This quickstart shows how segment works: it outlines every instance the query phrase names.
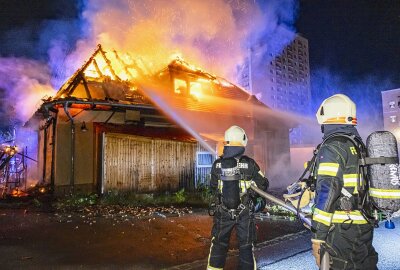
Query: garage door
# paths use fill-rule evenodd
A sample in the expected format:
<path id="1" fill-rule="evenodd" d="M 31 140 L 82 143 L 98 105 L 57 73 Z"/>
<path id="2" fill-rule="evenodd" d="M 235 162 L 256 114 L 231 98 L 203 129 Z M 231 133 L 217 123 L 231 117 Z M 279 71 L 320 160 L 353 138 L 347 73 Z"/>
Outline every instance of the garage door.
<path id="1" fill-rule="evenodd" d="M 170 191 L 175 191 L 183 187 L 191 190 L 194 186 L 194 169 L 195 163 L 196 143 L 157 139 L 130 135 L 111 133 L 105 133 L 103 141 L 103 180 L 102 191 L 106 192 L 110 190 L 120 190 L 135 191 L 141 193 L 147 192 Z"/>

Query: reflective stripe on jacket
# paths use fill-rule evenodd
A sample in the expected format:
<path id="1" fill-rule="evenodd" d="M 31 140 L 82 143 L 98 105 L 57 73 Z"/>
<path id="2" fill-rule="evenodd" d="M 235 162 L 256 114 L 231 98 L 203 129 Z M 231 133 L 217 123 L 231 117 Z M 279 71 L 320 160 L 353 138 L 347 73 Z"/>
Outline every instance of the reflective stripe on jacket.
<path id="1" fill-rule="evenodd" d="M 315 231 L 313 238 L 321 240 L 325 240 L 331 225 L 337 223 L 365 224 L 368 223 L 359 210 L 357 210 L 357 206 L 353 203 L 351 211 L 343 211 L 340 208 L 340 198 L 348 194 L 354 203 L 358 193 L 357 188 L 358 181 L 362 181 L 359 177 L 358 150 L 351 141 L 346 138 L 340 137 L 333 137 L 325 142 L 319 150 L 316 161 L 314 174 L 316 178 L 316 189 L 315 206 L 312 221 Z"/>

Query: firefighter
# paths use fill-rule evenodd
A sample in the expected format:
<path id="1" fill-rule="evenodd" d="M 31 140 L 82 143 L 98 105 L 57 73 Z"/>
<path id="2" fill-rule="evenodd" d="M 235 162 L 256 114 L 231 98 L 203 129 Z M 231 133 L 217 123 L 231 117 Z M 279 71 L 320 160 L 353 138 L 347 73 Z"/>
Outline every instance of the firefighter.
<path id="1" fill-rule="evenodd" d="M 256 235 L 256 229 L 254 221 L 254 212 L 261 211 L 265 208 L 266 201 L 262 198 L 255 195 L 249 188 L 251 184 L 255 184 L 261 189 L 265 191 L 267 190 L 269 183 L 254 160 L 244 155 L 246 145 L 248 140 L 245 131 L 241 128 L 237 126 L 233 126 L 225 131 L 223 154 L 213 164 L 211 172 L 210 188 L 214 195 L 216 207 L 213 226 L 211 233 L 212 238 L 207 270 L 223 269 L 225 262 L 232 230 L 236 226 L 236 233 L 239 244 L 239 269 L 256 269 L 256 264 L 253 252 L 253 245 Z"/>
<path id="2" fill-rule="evenodd" d="M 358 154 L 360 150 L 349 138 L 336 136 L 340 134 L 357 137 L 361 140 L 360 136 L 356 128 L 357 121 L 356 114 L 356 106 L 350 98 L 342 94 L 336 94 L 324 100 L 316 113 L 317 120 L 321 127 L 325 141 L 319 149 L 315 164 L 316 190 L 315 205 L 312 220 L 313 233 L 312 238 L 312 250 L 318 266 L 325 251 L 330 255 L 330 269 L 377 269 L 378 255 L 372 245 L 373 235 L 373 226 L 358 208 L 358 194 L 357 183 L 359 179 Z"/>

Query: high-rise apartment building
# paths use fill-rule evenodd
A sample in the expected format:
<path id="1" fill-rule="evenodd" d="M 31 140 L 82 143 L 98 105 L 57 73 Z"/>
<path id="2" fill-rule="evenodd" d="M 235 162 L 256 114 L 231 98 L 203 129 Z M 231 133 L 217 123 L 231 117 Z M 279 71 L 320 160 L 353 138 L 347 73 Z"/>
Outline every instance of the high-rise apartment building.
<path id="1" fill-rule="evenodd" d="M 384 125 L 384 130 L 390 131 L 396 136 L 397 140 L 400 140 L 400 88 L 394 89 L 381 92 L 382 98 L 382 105 Z"/>
<path id="2" fill-rule="evenodd" d="M 254 95 L 265 104 L 274 109 L 292 113 L 298 115 L 307 115 L 310 111 L 311 94 L 310 87 L 310 76 L 309 59 L 308 40 L 298 34 L 293 41 L 285 47 L 283 51 L 278 55 L 274 55 L 272 48 L 270 49 L 267 44 L 255 46 L 250 50 L 241 71 L 239 81 L 242 86 Z M 302 126 L 293 129 L 290 135 L 291 144 L 301 144 L 305 143 Z"/>

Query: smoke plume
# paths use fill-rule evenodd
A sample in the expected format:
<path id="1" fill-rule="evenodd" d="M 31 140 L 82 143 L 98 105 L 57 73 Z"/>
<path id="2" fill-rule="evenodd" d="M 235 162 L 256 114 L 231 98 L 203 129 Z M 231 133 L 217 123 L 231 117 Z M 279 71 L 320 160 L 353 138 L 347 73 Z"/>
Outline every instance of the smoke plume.
<path id="1" fill-rule="evenodd" d="M 182 57 L 190 63 L 206 69 L 210 72 L 234 81 L 236 77 L 236 67 L 242 63 L 249 47 L 256 43 L 268 44 L 270 52 L 275 54 L 283 49 L 285 45 L 293 39 L 294 33 L 293 27 L 296 2 L 292 0 L 279 1 L 275 0 L 267 1 L 242 1 L 212 0 L 196 1 L 174 0 L 169 1 L 157 0 L 131 1 L 125 0 L 99 1 L 87 0 L 82 16 L 88 31 L 86 38 L 78 41 L 75 52 L 68 56 L 65 67 L 70 68 L 69 73 L 77 68 L 76 63 L 82 63 L 97 44 L 102 44 L 104 48 L 130 54 L 134 58 L 140 58 L 153 70 L 158 70 L 164 67 L 176 56 Z"/>
<path id="2" fill-rule="evenodd" d="M 270 52 L 278 53 L 293 38 L 294 32 L 293 26 L 297 10 L 297 2 L 293 0 L 247 1 L 223 0 L 206 0 L 202 1 L 174 0 L 169 1 L 155 0 L 132 1 L 128 0 L 88 0 L 79 2 L 76 16 L 60 16 L 60 19 L 48 19 L 33 23 L 25 23 L 7 31 L 1 36 L 3 56 L 14 56 L 1 60 L 3 81 L 2 85 L 10 95 L 10 99 L 16 97 L 24 106 L 17 105 L 19 110 L 23 110 L 18 119 L 24 123 L 35 108 L 30 105 L 40 101 L 44 94 L 52 94 L 50 88 L 58 89 L 62 84 L 76 69 L 80 67 L 93 51 L 97 44 L 102 44 L 107 51 L 115 50 L 141 60 L 154 72 L 162 68 L 178 55 L 189 62 L 215 74 L 235 81 L 237 66 L 241 64 L 251 44 L 267 44 Z M 17 65 L 16 69 L 9 68 L 11 61 Z M 71 5 L 64 0 L 62 4 L 67 8 Z M 31 71 L 33 65 L 37 67 L 36 72 Z"/>
<path id="3" fill-rule="evenodd" d="M 47 95 L 49 96 L 54 94 L 54 90 L 49 83 L 51 78 L 48 66 L 37 61 L 20 58 L 0 58 L 0 88 L 5 92 L 5 96 L 1 101 L 3 108 L 10 108 L 4 111 L 2 117 L 9 118 L 16 118 L 14 123 L 24 124 L 33 114 L 40 104 L 43 97 Z"/>

